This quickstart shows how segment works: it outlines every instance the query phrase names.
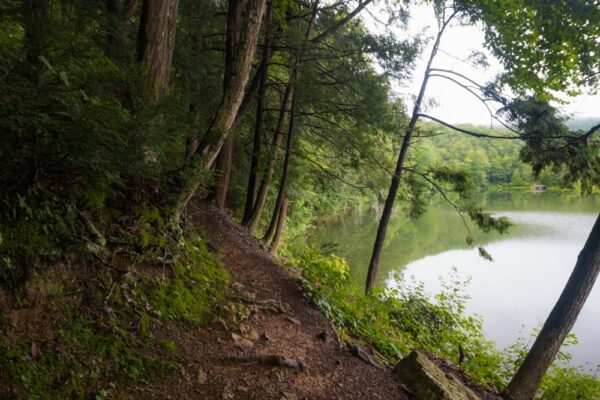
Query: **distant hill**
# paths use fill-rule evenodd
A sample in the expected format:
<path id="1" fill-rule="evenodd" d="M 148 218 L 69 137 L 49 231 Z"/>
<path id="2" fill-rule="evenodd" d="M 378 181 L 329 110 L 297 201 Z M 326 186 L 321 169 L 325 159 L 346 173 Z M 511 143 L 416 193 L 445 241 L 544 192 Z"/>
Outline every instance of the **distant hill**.
<path id="1" fill-rule="evenodd" d="M 600 123 L 600 116 L 598 117 L 585 117 L 575 118 L 570 120 L 566 123 L 569 128 L 575 130 L 586 130 L 599 123 Z"/>

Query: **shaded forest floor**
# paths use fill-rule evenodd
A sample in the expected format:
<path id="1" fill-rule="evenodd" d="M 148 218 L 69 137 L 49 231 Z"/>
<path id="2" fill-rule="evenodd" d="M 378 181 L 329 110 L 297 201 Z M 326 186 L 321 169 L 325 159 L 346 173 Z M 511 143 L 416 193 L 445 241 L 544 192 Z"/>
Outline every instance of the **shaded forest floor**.
<path id="1" fill-rule="evenodd" d="M 309 301 L 294 276 L 296 272 L 283 269 L 270 254 L 261 247 L 258 241 L 242 228 L 231 221 L 228 215 L 205 202 L 190 220 L 215 251 L 222 255 L 222 260 L 234 278 L 228 308 L 238 310 L 239 319 L 221 320 L 200 331 L 180 326 L 167 326 L 156 333 L 180 346 L 184 358 L 180 374 L 161 382 L 132 389 L 130 398 L 166 399 L 200 398 L 213 399 L 414 399 L 414 395 L 389 368 L 373 365 L 371 361 L 378 358 L 369 348 L 358 348 L 341 343 L 330 323 Z M 445 360 L 432 355 L 432 360 L 447 373 L 455 374 L 484 399 L 497 399 L 498 397 L 476 386 L 461 370 Z"/>
<path id="2" fill-rule="evenodd" d="M 228 305 L 229 309 L 237 309 L 238 319 L 221 320 L 199 331 L 185 326 L 163 326 L 156 334 L 175 343 L 182 349 L 182 369 L 169 379 L 131 389 L 130 398 L 164 399 L 299 399 L 411 399 L 410 392 L 395 378 L 390 370 L 373 366 L 342 346 L 328 321 L 307 300 L 300 286 L 289 273 L 276 264 L 275 260 L 259 246 L 258 241 L 241 228 L 231 222 L 227 215 L 204 203 L 201 209 L 190 220 L 215 251 L 222 254 L 222 260 L 234 278 Z"/>
<path id="3" fill-rule="evenodd" d="M 199 274 L 166 273 L 164 261 L 147 259 L 132 264 L 128 257 L 115 256 L 112 264 L 91 261 L 74 253 L 29 282 L 22 300 L 18 300 L 5 289 L 0 290 L 0 323 L 4 336 L 0 342 L 0 399 L 92 398 L 101 399 L 285 399 L 390 399 L 401 400 L 417 398 L 390 366 L 382 366 L 377 353 L 353 341 L 342 343 L 330 323 L 311 303 L 299 283 L 299 271 L 283 267 L 245 230 L 232 221 L 228 215 L 203 201 L 188 218 L 188 228 L 199 233 L 232 277 L 228 284 Z M 486 391 L 474 384 L 464 372 L 444 359 L 431 354 L 430 359 L 447 374 L 453 374 L 483 399 L 499 399 L 496 391 Z M 217 308 L 208 321 L 194 323 L 197 303 L 202 303 L 207 284 L 219 293 L 211 306 Z M 160 312 L 172 300 L 170 316 Z M 152 279 L 164 283 L 151 286 Z"/>

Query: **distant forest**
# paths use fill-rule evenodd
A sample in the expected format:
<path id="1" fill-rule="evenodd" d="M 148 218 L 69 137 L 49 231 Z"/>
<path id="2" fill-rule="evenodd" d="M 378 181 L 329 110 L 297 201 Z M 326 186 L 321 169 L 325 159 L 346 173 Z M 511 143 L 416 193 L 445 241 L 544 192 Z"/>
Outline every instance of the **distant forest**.
<path id="1" fill-rule="evenodd" d="M 520 152 L 523 146 L 522 141 L 510 140 L 498 140 L 472 137 L 455 133 L 451 130 L 435 123 L 428 123 L 421 126 L 421 135 L 429 138 L 420 142 L 415 148 L 414 157 L 420 165 L 443 165 L 452 169 L 465 169 L 470 172 L 474 184 L 478 187 L 488 187 L 492 185 L 526 186 L 536 183 L 554 186 L 560 185 L 563 172 L 546 168 L 537 179 L 533 177 L 531 166 L 522 162 L 520 158 Z M 567 121 L 566 125 L 573 130 L 585 130 L 600 122 L 600 118 L 578 118 Z M 474 131 L 485 132 L 486 128 L 478 127 L 471 125 L 460 125 Z M 496 133 L 502 130 L 496 129 Z"/>

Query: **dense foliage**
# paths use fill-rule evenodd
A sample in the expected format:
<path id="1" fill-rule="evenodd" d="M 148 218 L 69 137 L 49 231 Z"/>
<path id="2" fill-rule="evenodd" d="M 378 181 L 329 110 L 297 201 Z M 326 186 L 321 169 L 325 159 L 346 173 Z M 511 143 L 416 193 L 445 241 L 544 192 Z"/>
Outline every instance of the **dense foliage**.
<path id="1" fill-rule="evenodd" d="M 424 33 L 402 38 L 394 32 L 408 29 L 411 1 L 385 3 L 385 34 L 373 34 L 358 16 L 373 0 L 297 3 L 286 0 L 162 0 L 5 0 L 0 3 L 0 282 L 17 299 L 28 294 L 28 285 L 54 265 L 75 254 L 109 272 L 116 257 L 126 255 L 130 268 L 140 258 L 168 263 L 171 281 L 138 293 L 160 318 L 176 318 L 192 323 L 205 322 L 205 311 L 219 299 L 216 291 L 227 279 L 191 234 L 185 213 L 192 198 L 205 197 L 231 212 L 275 253 L 282 237 L 300 234 L 316 219 L 363 207 L 379 210 L 384 202 L 390 215 L 396 196 L 410 217 L 422 216 L 432 192 L 438 192 L 483 230 L 506 231 L 509 221 L 491 218 L 477 203 L 473 193 L 490 185 L 566 184 L 590 193 L 600 182 L 599 125 L 584 133 L 567 128 L 563 117 L 547 103 L 555 91 L 574 93 L 598 80 L 598 44 L 597 7 L 590 1 L 430 1 L 440 24 L 432 60 L 444 30 L 456 23 L 478 23 L 486 33 L 486 44 L 505 66 L 505 73 L 492 83 L 472 88 L 486 101 L 499 102 L 507 131 L 425 122 L 419 108 L 426 87 L 427 75 L 412 117 L 392 89 L 412 76 L 415 61 L 430 40 Z M 336 307 L 322 310 L 351 334 L 374 337 L 373 344 L 393 360 L 415 345 L 456 358 L 457 343 L 468 342 L 473 346 L 467 367 L 485 381 L 500 382 L 492 373 L 499 359 L 481 335 L 479 319 L 462 315 L 462 298 L 449 295 L 431 304 L 419 290 L 359 298 L 365 303 L 353 309 L 339 297 L 327 297 L 333 287 L 350 297 L 343 283 L 347 274 L 342 260 L 301 258 L 308 289 Z M 121 341 L 110 344 L 87 328 L 98 321 L 78 321 L 72 315 L 60 339 L 65 344 L 81 340 L 98 362 L 137 345 L 124 333 Z M 45 380 L 29 386 L 39 375 L 28 375 L 12 343 L 3 345 L 11 382 L 21 378 L 25 392 L 37 394 Z M 74 379 L 75 396 L 90 396 L 82 387 L 83 379 L 96 373 L 78 360 L 45 359 L 42 373 L 51 368 L 87 371 Z M 134 380 L 147 371 L 146 362 L 133 356 L 131 361 L 118 359 L 119 371 Z M 207 283 L 193 290 L 185 284 L 187 280 Z M 370 312 L 385 324 L 373 329 Z M 511 99 L 500 91 L 508 88 L 520 97 Z M 399 191 L 384 189 L 391 177 Z M 563 369 L 554 376 L 569 378 L 573 375 Z M 112 330 L 121 331 L 120 321 L 112 321 Z"/>
<path id="2" fill-rule="evenodd" d="M 466 314 L 465 304 L 468 299 L 463 290 L 468 283 L 451 276 L 443 285 L 443 290 L 432 299 L 425 292 L 421 283 L 411 282 L 399 276 L 393 289 L 389 289 L 366 296 L 350 277 L 347 264 L 337 256 L 324 254 L 312 247 L 297 247 L 289 254 L 292 261 L 288 267 L 299 269 L 301 282 L 311 295 L 311 300 L 335 325 L 341 337 L 357 339 L 375 348 L 392 364 L 415 348 L 437 353 L 461 366 L 482 384 L 503 387 L 514 373 L 516 367 L 527 353 L 528 340 L 522 338 L 501 352 L 496 348 L 495 344 L 485 338 L 480 316 Z M 542 383 L 538 399 L 595 399 L 600 393 L 600 381 L 597 376 L 597 371 L 588 371 L 580 367 L 569 366 L 570 354 L 562 351 Z M 563 344 L 563 349 L 578 342 L 573 335 Z"/>

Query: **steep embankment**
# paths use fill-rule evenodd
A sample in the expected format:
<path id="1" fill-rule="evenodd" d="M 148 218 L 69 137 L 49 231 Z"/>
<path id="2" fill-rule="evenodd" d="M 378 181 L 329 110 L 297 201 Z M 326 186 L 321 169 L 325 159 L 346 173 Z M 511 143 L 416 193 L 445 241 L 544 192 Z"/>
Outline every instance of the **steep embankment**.
<path id="1" fill-rule="evenodd" d="M 170 379 L 131 389 L 130 398 L 140 397 L 154 399 L 176 398 L 241 399 L 410 399 L 409 393 L 389 370 L 371 365 L 340 345 L 329 323 L 308 301 L 296 281 L 259 247 L 257 241 L 231 222 L 227 216 L 207 204 L 191 219 L 213 248 L 222 255 L 222 260 L 234 277 L 228 308 L 235 311 L 229 320 L 216 323 L 200 331 L 182 326 L 163 326 L 156 334 L 175 343 L 181 350 L 182 356 L 180 373 L 173 375 Z"/>
<path id="2" fill-rule="evenodd" d="M 391 399 L 400 400 L 417 398 L 407 383 L 389 368 L 378 364 L 379 354 L 352 342 L 342 344 L 330 323 L 310 302 L 293 272 L 281 268 L 256 240 L 221 211 L 203 202 L 188 220 L 190 230 L 199 232 L 219 261 L 207 251 L 205 243 L 191 235 L 185 247 L 170 247 L 176 254 L 160 256 L 130 251 L 117 242 L 94 255 L 79 251 L 66 254 L 64 260 L 36 272 L 20 295 L 0 289 L 0 399 L 6 399 L 276 399 Z M 443 370 L 440 375 L 454 374 L 482 398 L 497 399 L 493 392 L 486 392 L 474 385 L 462 371 L 439 357 L 431 356 L 431 360 Z"/>

